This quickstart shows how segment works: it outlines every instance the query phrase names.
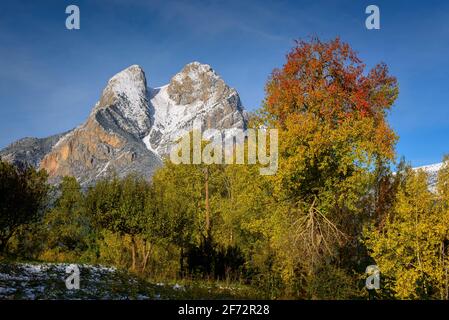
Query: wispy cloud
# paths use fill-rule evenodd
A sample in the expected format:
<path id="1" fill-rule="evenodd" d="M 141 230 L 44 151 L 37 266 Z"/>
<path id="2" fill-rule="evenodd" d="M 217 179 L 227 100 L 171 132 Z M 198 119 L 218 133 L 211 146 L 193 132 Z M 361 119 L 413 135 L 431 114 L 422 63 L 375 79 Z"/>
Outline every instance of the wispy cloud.
<path id="1" fill-rule="evenodd" d="M 289 39 L 285 35 L 274 32 L 276 24 L 280 21 L 284 23 L 290 18 L 286 16 L 282 17 L 280 12 L 273 10 L 278 2 L 263 5 L 258 1 L 182 1 L 178 0 L 172 1 L 154 0 L 148 1 L 130 0 L 132 1 L 116 0 L 112 2 L 117 6 L 126 5 L 130 5 L 136 6 L 148 11 L 149 15 L 155 15 L 159 18 L 168 26 L 175 25 L 185 27 L 179 30 L 179 34 L 188 31 L 197 35 L 210 36 L 219 36 L 229 31 L 236 32 L 241 32 L 255 36 L 268 41 L 276 41 Z M 278 9 L 283 9 L 278 4 Z"/>

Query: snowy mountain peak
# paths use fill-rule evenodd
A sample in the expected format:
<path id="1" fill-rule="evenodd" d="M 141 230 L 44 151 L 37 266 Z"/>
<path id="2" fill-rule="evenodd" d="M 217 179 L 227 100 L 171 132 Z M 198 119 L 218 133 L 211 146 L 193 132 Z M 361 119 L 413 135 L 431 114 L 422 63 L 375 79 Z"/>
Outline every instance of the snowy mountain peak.
<path id="1" fill-rule="evenodd" d="M 164 86 L 149 89 L 144 71 L 137 65 L 132 65 L 116 74 L 108 81 L 86 122 L 69 132 L 44 139 L 37 139 L 30 142 L 24 141 L 17 146 L 2 150 L 0 155 L 12 162 L 28 163 L 44 169 L 49 173 L 51 181 L 56 183 L 64 176 L 75 176 L 81 184 L 87 185 L 116 172 L 120 177 L 135 172 L 149 179 L 155 169 L 162 164 L 161 158 L 166 155 L 181 133 L 200 126 L 204 129 L 246 128 L 246 117 L 237 91 L 226 84 L 209 65 L 193 62 L 188 64 Z"/>
<path id="2" fill-rule="evenodd" d="M 147 87 L 145 74 L 143 70 L 140 66 L 136 65 L 132 65 L 113 76 L 108 82 L 106 87 L 103 92 L 103 95 L 111 93 L 129 100 L 130 104 L 139 104 L 143 102 L 142 99 L 146 97 Z"/>
<path id="3" fill-rule="evenodd" d="M 117 125 L 123 130 L 136 136 L 141 137 L 148 133 L 151 126 L 151 122 L 147 96 L 148 96 L 146 77 L 142 68 L 137 65 L 132 65 L 113 76 L 108 82 L 97 105 L 92 112 L 99 122 L 104 118 L 112 118 Z"/>
<path id="4" fill-rule="evenodd" d="M 170 81 L 168 88 L 168 93 L 170 97 L 176 104 L 185 105 L 197 102 L 205 103 L 208 99 L 223 95 L 225 89 L 229 89 L 224 82 L 209 65 L 197 62 L 193 62 L 188 64 L 177 74 Z"/>
<path id="5" fill-rule="evenodd" d="M 175 75 L 172 79 L 181 80 L 187 76 L 194 81 L 199 81 L 201 77 L 202 74 L 209 74 L 209 75 L 214 77 L 215 78 L 219 78 L 212 67 L 211 66 L 207 64 L 203 64 L 197 61 L 196 61 L 189 63 L 184 66 L 184 67 L 179 73 Z"/>
<path id="6" fill-rule="evenodd" d="M 229 87 L 209 65 L 193 62 L 186 65 L 180 72 L 173 76 L 169 84 L 159 88 L 151 89 L 149 95 L 151 112 L 155 117 L 151 131 L 143 140 L 149 150 L 155 151 L 160 155 L 168 154 L 170 147 L 177 138 L 181 132 L 191 130 L 195 127 L 222 129 L 227 128 L 245 128 L 246 120 L 238 93 L 235 89 Z"/>

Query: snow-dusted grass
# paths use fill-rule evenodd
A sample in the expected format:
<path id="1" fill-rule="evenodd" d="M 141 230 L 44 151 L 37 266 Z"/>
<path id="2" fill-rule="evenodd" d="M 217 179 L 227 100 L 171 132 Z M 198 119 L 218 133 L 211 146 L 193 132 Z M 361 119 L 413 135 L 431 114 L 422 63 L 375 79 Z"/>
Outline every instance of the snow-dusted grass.
<path id="1" fill-rule="evenodd" d="M 78 264 L 80 272 L 80 290 L 74 289 L 70 290 L 66 288 L 65 280 L 70 274 L 66 274 L 66 267 L 70 264 L 32 263 L 0 263 L 0 299 L 24 299 L 28 300 L 41 299 L 47 300 L 84 299 L 102 300 L 106 299 L 119 300 L 128 299 L 135 300 L 184 299 L 244 299 L 261 297 L 253 288 L 236 284 L 226 285 L 222 283 L 202 281 L 188 281 L 168 283 L 159 282 L 153 283 L 143 280 L 126 272 L 111 267 Z"/>
<path id="2" fill-rule="evenodd" d="M 66 274 L 66 268 L 69 264 L 27 264 L 0 264 L 0 299 L 153 299 L 157 298 L 157 293 L 153 289 L 157 286 L 146 285 L 138 279 L 116 269 L 101 266 L 83 265 L 78 265 L 80 272 L 80 290 L 70 290 L 66 288 L 65 280 L 70 274 Z"/>

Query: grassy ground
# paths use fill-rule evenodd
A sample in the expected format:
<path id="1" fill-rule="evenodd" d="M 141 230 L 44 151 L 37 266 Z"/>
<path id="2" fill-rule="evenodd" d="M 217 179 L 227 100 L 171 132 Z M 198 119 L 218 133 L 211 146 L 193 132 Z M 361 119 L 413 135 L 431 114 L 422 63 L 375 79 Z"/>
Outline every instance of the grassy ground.
<path id="1" fill-rule="evenodd" d="M 261 294 L 251 287 L 238 284 L 229 284 L 222 282 L 198 281 L 184 281 L 176 283 L 153 283 L 135 276 L 123 271 L 108 267 L 88 265 L 78 265 L 80 272 L 80 289 L 67 289 L 65 280 L 70 274 L 66 272 L 67 264 L 29 263 L 21 263 L 5 262 L 0 264 L 0 299 L 137 299 L 141 300 L 150 299 L 251 299 L 264 298 Z"/>

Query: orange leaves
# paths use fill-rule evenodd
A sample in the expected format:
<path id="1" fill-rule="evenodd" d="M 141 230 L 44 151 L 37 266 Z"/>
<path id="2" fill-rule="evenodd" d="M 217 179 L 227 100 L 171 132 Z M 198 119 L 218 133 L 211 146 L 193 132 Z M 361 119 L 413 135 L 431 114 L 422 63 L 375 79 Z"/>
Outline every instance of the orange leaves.
<path id="1" fill-rule="evenodd" d="M 270 81 L 266 88 L 267 93 L 266 110 L 277 115 L 281 126 L 289 113 L 310 111 L 325 117 L 346 117 L 346 113 L 358 113 L 362 116 L 372 116 L 391 106 L 397 96 L 397 86 L 396 79 L 388 75 L 388 70 L 385 64 L 379 64 L 365 76 L 364 73 L 365 66 L 348 44 L 342 43 L 338 38 L 329 42 L 322 42 L 315 37 L 309 42 L 297 41 L 295 46 L 287 56 L 287 61 L 282 68 L 274 71 Z"/>
<path id="2" fill-rule="evenodd" d="M 379 64 L 366 73 L 365 66 L 348 44 L 344 43 L 338 38 L 328 42 L 322 42 L 316 37 L 307 42 L 302 40 L 296 41 L 296 45 L 287 55 L 287 60 L 282 68 L 274 70 L 266 87 L 266 96 L 264 108 L 264 112 L 271 115 L 269 125 L 282 129 L 287 129 L 289 119 L 295 119 L 295 114 L 311 114 L 317 118 L 315 131 L 318 135 L 325 128 L 338 131 L 340 127 L 351 123 L 352 128 L 357 128 L 356 122 L 368 117 L 372 126 L 368 131 L 370 135 L 363 138 L 370 140 L 372 146 L 376 146 L 379 152 L 391 157 L 393 148 L 396 138 L 386 122 L 385 111 L 391 107 L 398 95 L 398 88 L 396 79 L 388 74 L 388 67 L 384 64 Z M 353 132 L 356 137 L 359 133 Z"/>

